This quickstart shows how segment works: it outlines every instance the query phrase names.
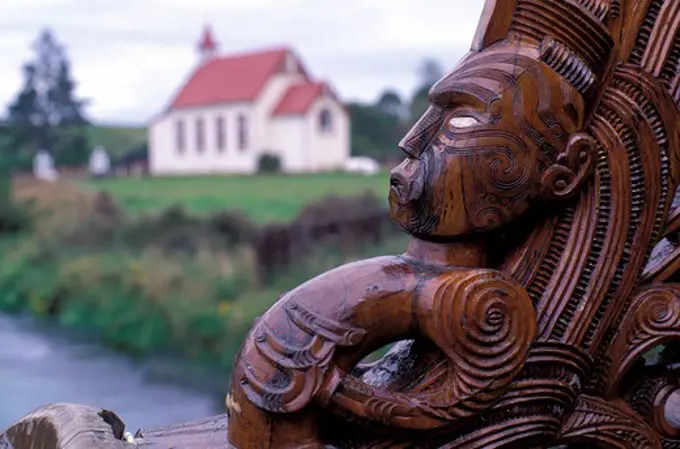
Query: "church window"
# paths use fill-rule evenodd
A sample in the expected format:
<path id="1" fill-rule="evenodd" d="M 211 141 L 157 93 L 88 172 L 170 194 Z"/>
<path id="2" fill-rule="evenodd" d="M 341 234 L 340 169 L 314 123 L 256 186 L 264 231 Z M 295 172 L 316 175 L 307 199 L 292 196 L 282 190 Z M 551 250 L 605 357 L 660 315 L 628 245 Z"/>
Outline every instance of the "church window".
<path id="1" fill-rule="evenodd" d="M 178 120 L 175 124 L 176 138 L 176 149 L 179 154 L 183 154 L 185 151 L 186 142 L 185 141 L 185 129 L 183 120 Z"/>
<path id="2" fill-rule="evenodd" d="M 322 133 L 328 133 L 332 131 L 332 117 L 330 112 L 328 109 L 324 109 L 320 112 L 319 119 L 319 128 Z"/>
<path id="3" fill-rule="evenodd" d="M 196 118 L 196 148 L 199 153 L 204 152 L 205 148 L 205 124 L 203 118 Z"/>
<path id="4" fill-rule="evenodd" d="M 225 122 L 224 117 L 219 116 L 216 120 L 216 145 L 218 152 L 224 152 L 226 149 L 226 143 Z"/>
<path id="5" fill-rule="evenodd" d="M 242 151 L 246 151 L 248 144 L 248 138 L 247 119 L 243 114 L 238 117 L 238 135 L 239 149 Z"/>

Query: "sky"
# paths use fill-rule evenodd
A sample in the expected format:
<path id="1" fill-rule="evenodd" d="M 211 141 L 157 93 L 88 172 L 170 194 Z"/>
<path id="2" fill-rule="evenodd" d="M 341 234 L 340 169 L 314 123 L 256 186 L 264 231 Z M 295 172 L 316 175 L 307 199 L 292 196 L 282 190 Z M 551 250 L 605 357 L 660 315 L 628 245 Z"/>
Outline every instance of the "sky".
<path id="1" fill-rule="evenodd" d="M 0 116 L 4 113 L 22 85 L 22 65 L 33 57 L 31 46 L 43 28 L 48 27 L 65 47 L 72 66 L 72 75 L 78 84 L 77 96 L 88 99 L 87 115 L 93 122 L 143 124 L 164 108 L 198 62 L 196 45 L 205 25 L 210 24 L 223 54 L 288 45 L 295 49 L 313 76 L 330 81 L 344 101 L 373 101 L 387 88 L 393 88 L 404 96 L 410 96 L 418 81 L 418 67 L 424 58 L 437 59 L 444 69 L 450 69 L 468 51 L 483 7 L 484 0 L 124 0 L 0 0 Z"/>

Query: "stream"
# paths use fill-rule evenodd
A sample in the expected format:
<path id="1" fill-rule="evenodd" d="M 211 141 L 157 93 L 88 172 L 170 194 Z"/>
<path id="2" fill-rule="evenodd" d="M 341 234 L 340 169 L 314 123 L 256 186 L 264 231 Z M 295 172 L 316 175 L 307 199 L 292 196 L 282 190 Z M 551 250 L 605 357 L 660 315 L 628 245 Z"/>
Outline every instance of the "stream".
<path id="1" fill-rule="evenodd" d="M 26 317 L 0 315 L 0 432 L 29 412 L 48 403 L 63 402 L 80 403 L 115 411 L 125 423 L 128 430 L 134 433 L 138 428 L 161 426 L 203 418 L 223 412 L 222 390 L 226 390 L 228 378 L 166 357 L 158 357 L 136 360 L 106 348 L 95 338 L 90 335 L 67 332 L 54 325 Z"/>

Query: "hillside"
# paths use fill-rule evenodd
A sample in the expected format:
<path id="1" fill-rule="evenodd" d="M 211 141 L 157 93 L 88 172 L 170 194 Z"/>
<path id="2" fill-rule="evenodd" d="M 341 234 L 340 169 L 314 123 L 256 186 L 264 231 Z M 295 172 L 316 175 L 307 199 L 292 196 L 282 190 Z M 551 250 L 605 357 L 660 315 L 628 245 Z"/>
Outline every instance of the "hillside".
<path id="1" fill-rule="evenodd" d="M 250 218 L 262 224 L 274 221 L 288 221 L 294 218 L 307 203 L 328 195 L 336 195 L 342 197 L 356 196 L 366 192 L 371 192 L 386 202 L 389 185 L 389 173 L 383 172 L 369 176 L 337 172 L 299 175 L 215 176 L 193 177 L 122 178 L 97 180 L 85 179 L 77 181 L 76 185 L 86 191 L 94 192 L 104 190 L 112 194 L 126 211 L 134 215 L 155 213 L 174 205 L 180 205 L 192 213 L 207 214 L 226 209 L 242 211 Z"/>
<path id="2" fill-rule="evenodd" d="M 104 146 L 109 152 L 114 159 L 119 157 L 145 143 L 147 139 L 147 129 L 142 126 L 137 127 L 131 126 L 101 125 L 92 124 L 88 128 L 88 135 L 91 146 L 94 147 L 100 145 Z"/>

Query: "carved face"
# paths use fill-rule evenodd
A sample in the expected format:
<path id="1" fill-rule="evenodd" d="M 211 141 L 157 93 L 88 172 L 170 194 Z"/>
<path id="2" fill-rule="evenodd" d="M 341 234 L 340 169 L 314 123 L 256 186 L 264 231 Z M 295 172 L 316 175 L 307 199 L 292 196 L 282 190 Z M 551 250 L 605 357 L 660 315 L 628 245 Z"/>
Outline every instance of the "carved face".
<path id="1" fill-rule="evenodd" d="M 496 229 L 524 213 L 533 201 L 545 193 L 559 196 L 559 190 L 568 189 L 576 180 L 572 170 L 566 168 L 556 171 L 551 168 L 564 159 L 563 155 L 570 145 L 570 136 L 582 127 L 583 102 L 579 93 L 551 69 L 531 56 L 519 54 L 516 46 L 470 55 L 458 68 L 438 82 L 430 91 L 431 106 L 399 144 L 408 157 L 392 171 L 390 197 L 391 216 L 407 231 L 423 238 L 448 238 Z"/>

